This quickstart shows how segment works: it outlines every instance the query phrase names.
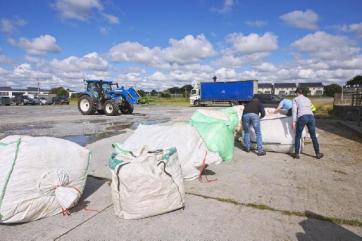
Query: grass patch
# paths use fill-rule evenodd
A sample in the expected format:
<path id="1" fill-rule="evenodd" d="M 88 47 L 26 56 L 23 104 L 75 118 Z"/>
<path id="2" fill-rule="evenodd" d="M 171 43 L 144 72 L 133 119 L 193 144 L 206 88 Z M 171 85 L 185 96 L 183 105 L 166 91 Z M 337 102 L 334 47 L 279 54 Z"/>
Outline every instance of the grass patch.
<path id="1" fill-rule="evenodd" d="M 313 213 L 314 212 L 304 211 L 305 212 L 300 211 L 296 211 L 286 210 L 274 208 L 264 204 L 244 203 L 229 198 L 225 198 L 215 197 L 210 196 L 194 193 L 186 192 L 186 194 L 194 196 L 201 197 L 206 199 L 210 199 L 222 202 L 229 203 L 234 205 L 248 207 L 261 210 L 265 210 L 275 212 L 277 212 L 283 215 L 292 216 L 311 218 L 323 221 L 331 222 L 332 223 L 342 225 L 348 225 L 353 226 L 362 227 L 362 222 L 361 220 L 351 219 L 347 219 L 332 217 L 325 216 Z"/>
<path id="2" fill-rule="evenodd" d="M 333 113 L 332 115 L 333 107 L 333 98 L 327 97 L 310 97 L 310 99 L 316 108 L 315 114 L 317 118 L 321 118 L 326 119 L 333 118 Z"/>
<path id="3" fill-rule="evenodd" d="M 190 106 L 190 103 L 188 98 L 179 98 L 181 97 L 173 98 L 165 98 L 153 96 L 149 96 L 145 97 L 142 97 L 141 102 L 139 102 L 143 104 L 156 105 L 165 105 L 182 106 Z"/>

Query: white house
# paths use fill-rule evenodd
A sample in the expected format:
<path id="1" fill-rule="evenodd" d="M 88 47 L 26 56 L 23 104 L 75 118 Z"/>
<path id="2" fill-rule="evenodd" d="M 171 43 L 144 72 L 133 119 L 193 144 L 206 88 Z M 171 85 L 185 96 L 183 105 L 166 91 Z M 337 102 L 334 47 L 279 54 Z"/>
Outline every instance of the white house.
<path id="1" fill-rule="evenodd" d="M 272 94 L 273 92 L 273 84 L 269 83 L 259 83 L 258 86 L 258 93 L 261 94 Z"/>
<path id="2" fill-rule="evenodd" d="M 319 83 L 299 83 L 299 85 L 297 86 L 301 87 L 308 88 L 310 92 L 310 96 L 322 96 L 324 92 L 324 87 L 322 83 L 318 82 Z"/>
<path id="3" fill-rule="evenodd" d="M 295 91 L 297 87 L 298 86 L 294 83 L 275 83 L 274 86 L 274 93 L 275 95 L 284 96 L 291 95 L 295 95 Z"/>

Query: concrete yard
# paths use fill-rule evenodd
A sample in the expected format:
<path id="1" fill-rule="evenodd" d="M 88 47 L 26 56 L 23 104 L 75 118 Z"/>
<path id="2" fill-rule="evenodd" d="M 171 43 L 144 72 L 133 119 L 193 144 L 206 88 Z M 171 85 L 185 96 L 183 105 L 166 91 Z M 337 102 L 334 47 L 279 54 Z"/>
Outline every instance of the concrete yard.
<path id="1" fill-rule="evenodd" d="M 252 153 L 244 153 L 236 141 L 233 161 L 208 167 L 209 179 L 217 180 L 209 183 L 196 180 L 185 182 L 186 190 L 186 205 L 184 209 L 153 217 L 139 220 L 122 220 L 114 215 L 110 187 L 110 173 L 107 167 L 107 161 L 110 156 L 112 143 L 124 141 L 139 124 L 158 124 L 169 125 L 176 122 L 187 122 L 196 108 L 168 106 L 137 106 L 133 115 L 124 115 L 109 117 L 102 115 L 84 116 L 79 113 L 76 106 L 20 106 L 0 107 L 0 138 L 13 134 L 62 137 L 78 143 L 90 149 L 93 153 L 86 187 L 82 199 L 69 216 L 58 215 L 29 223 L 13 225 L 0 225 L 0 240 L 236 240 L 254 240 L 343 241 L 362 240 L 362 139 L 355 133 L 333 120 L 317 120 L 319 139 L 325 157 L 320 160 L 314 159 L 312 144 L 307 144 L 300 160 L 295 160 L 288 155 L 279 153 L 269 153 L 265 156 L 259 157 Z"/>

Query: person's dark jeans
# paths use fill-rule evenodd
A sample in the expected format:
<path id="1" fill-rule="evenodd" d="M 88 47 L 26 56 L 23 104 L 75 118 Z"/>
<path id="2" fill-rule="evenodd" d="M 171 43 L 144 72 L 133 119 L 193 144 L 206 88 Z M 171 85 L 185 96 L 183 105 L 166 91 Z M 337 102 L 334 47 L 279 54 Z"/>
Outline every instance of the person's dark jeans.
<path id="1" fill-rule="evenodd" d="M 244 130 L 243 137 L 243 141 L 244 145 L 247 150 L 250 150 L 251 143 L 250 142 L 250 130 L 251 126 L 253 127 L 255 132 L 257 145 L 257 149 L 259 153 L 263 152 L 262 136 L 261 132 L 260 123 L 260 116 L 254 113 L 247 113 L 242 116 L 243 132 Z"/>
<path id="2" fill-rule="evenodd" d="M 320 153 L 318 140 L 316 136 L 315 124 L 315 120 L 314 115 L 304 115 L 300 117 L 299 117 L 296 124 L 295 146 L 295 153 L 299 155 L 300 149 L 300 141 L 303 130 L 306 124 L 310 135 L 316 155 Z"/>

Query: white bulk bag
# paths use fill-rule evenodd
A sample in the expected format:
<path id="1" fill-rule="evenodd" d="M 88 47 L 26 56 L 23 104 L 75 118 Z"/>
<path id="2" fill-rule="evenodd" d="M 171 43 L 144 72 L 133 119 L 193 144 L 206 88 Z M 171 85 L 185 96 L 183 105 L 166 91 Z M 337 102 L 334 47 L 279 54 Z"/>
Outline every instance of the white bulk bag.
<path id="1" fill-rule="evenodd" d="M 270 108 L 266 108 L 267 115 L 262 119 L 260 121 L 261 130 L 264 150 L 267 151 L 286 153 L 294 153 L 295 133 L 295 129 L 292 128 L 292 116 L 288 117 L 284 115 L 280 114 L 268 114 L 268 112 L 271 113 L 276 109 Z M 250 135 L 253 148 L 256 148 L 256 137 L 255 132 L 253 128 L 251 128 Z M 303 131 L 301 141 L 301 145 L 303 148 L 304 144 L 303 138 L 305 134 L 305 131 Z"/>
<path id="2" fill-rule="evenodd" d="M 0 141 L 0 223 L 9 223 L 26 222 L 57 214 L 76 205 L 81 195 L 85 185 L 89 158 L 89 151 L 75 143 L 61 139 L 48 137 L 8 136 Z"/>
<path id="3" fill-rule="evenodd" d="M 181 169 L 177 154 L 176 148 L 171 148 L 164 150 L 148 151 L 146 146 L 139 155 L 135 155 L 131 152 L 122 149 L 117 143 L 113 145 L 114 151 L 110 163 L 112 171 L 112 197 L 114 206 L 115 214 L 120 217 L 126 219 L 135 219 L 148 217 L 164 213 L 184 207 L 184 198 L 185 194 Z"/>
<path id="4" fill-rule="evenodd" d="M 222 162 L 222 160 L 219 155 L 215 152 L 208 151 L 207 147 L 195 128 L 187 124 L 176 124 L 171 126 L 151 125 L 140 125 L 130 137 L 121 145 L 123 149 L 131 151 L 137 155 L 139 155 L 144 146 L 148 146 L 151 149 L 165 149 L 171 146 L 177 149 L 179 161 L 181 165 L 183 177 L 186 179 L 192 179 L 198 177 L 200 172 L 199 168 L 203 166 L 203 164 L 218 164 Z"/>

